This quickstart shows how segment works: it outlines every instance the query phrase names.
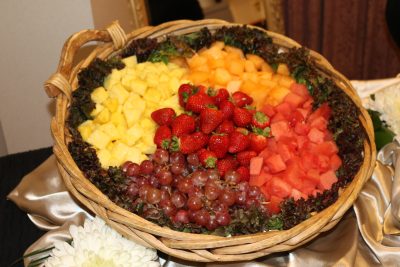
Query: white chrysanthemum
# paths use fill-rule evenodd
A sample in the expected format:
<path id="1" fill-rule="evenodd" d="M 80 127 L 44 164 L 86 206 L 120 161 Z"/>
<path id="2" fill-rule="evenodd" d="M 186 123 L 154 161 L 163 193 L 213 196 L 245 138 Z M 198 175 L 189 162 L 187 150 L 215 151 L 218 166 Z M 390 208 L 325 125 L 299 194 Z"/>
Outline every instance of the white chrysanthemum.
<path id="1" fill-rule="evenodd" d="M 157 260 L 157 254 L 155 250 L 144 247 L 124 238 L 118 233 L 107 225 L 100 218 L 96 217 L 93 221 L 87 219 L 83 227 L 72 225 L 69 230 L 73 240 L 71 245 L 66 242 L 59 242 L 55 243 L 55 248 L 51 251 L 51 256 L 45 263 L 45 267 L 111 267 L 152 266 L 161 266 Z"/>
<path id="2" fill-rule="evenodd" d="M 375 101 L 370 98 L 363 99 L 363 105 L 367 108 L 377 111 L 382 114 L 381 117 L 382 120 L 386 121 L 389 127 L 396 135 L 396 139 L 400 141 L 400 83 L 396 83 L 392 85 L 375 93 Z"/>

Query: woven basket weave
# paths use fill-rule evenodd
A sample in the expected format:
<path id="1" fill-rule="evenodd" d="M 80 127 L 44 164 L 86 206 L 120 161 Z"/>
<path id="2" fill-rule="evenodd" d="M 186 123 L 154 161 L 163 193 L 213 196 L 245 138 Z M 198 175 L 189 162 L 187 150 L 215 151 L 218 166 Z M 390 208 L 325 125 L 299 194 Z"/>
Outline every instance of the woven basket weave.
<path id="1" fill-rule="evenodd" d="M 232 237 L 224 237 L 200 234 L 194 234 L 178 232 L 165 227 L 161 227 L 142 218 L 118 206 L 112 202 L 83 175 L 72 158 L 67 147 L 70 137 L 65 125 L 72 92 L 77 86 L 77 74 L 82 68 L 87 67 L 95 57 L 104 59 L 120 51 L 132 39 L 147 37 L 155 38 L 162 37 L 168 34 L 184 34 L 197 31 L 206 26 L 211 30 L 224 26 L 231 26 L 238 25 L 219 20 L 185 21 L 168 22 L 156 27 L 147 27 L 136 30 L 126 35 L 116 21 L 105 30 L 85 30 L 72 35 L 66 42 L 63 48 L 57 72 L 50 77 L 45 84 L 45 89 L 49 96 L 56 98 L 56 113 L 51 123 L 51 129 L 55 140 L 54 151 L 58 161 L 58 168 L 69 191 L 75 197 L 87 208 L 107 222 L 112 227 L 128 238 L 148 247 L 153 247 L 165 253 L 183 259 L 202 262 L 221 261 L 241 261 L 254 259 L 272 253 L 291 250 L 307 242 L 336 225 L 356 199 L 363 185 L 370 176 L 375 165 L 376 150 L 373 142 L 374 137 L 372 124 L 367 112 L 362 108 L 360 101 L 348 80 L 334 69 L 322 56 L 315 52 L 311 51 L 311 56 L 315 59 L 319 69 L 334 79 L 338 86 L 350 97 L 361 112 L 359 119 L 365 129 L 367 136 L 364 146 L 364 161 L 354 180 L 342 191 L 337 201 L 332 205 L 296 226 L 288 230 L 262 233 Z M 73 60 L 78 49 L 90 41 L 101 41 L 86 59 L 74 65 Z M 273 42 L 283 47 L 300 47 L 298 43 L 284 36 L 271 32 L 266 32 L 272 37 Z"/>

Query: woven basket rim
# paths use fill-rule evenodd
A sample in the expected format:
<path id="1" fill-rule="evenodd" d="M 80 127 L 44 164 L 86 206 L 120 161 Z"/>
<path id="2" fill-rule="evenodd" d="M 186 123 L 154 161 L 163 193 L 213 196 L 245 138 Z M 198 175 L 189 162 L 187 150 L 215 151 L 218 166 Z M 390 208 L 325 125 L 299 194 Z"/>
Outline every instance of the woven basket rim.
<path id="1" fill-rule="evenodd" d="M 68 189 L 84 206 L 102 218 L 114 228 L 125 236 L 143 245 L 153 247 L 173 256 L 196 261 L 227 261 L 248 260 L 263 256 L 271 253 L 290 250 L 310 240 L 323 231 L 331 229 L 351 206 L 359 193 L 363 185 L 370 176 L 375 165 L 376 151 L 373 142 L 373 130 L 371 121 L 367 113 L 361 106 L 361 102 L 349 81 L 341 74 L 334 69 L 326 59 L 319 54 L 311 50 L 311 55 L 316 61 L 318 67 L 324 72 L 329 73 L 336 83 L 352 100 L 361 111 L 360 120 L 367 134 L 364 152 L 364 162 L 354 179 L 343 189 L 342 193 L 336 202 L 327 208 L 308 219 L 288 230 L 230 237 L 230 238 L 200 234 L 183 233 L 159 226 L 123 209 L 110 201 L 105 195 L 85 178 L 70 155 L 66 145 L 69 140 L 68 132 L 65 128 L 65 121 L 72 90 L 77 87 L 77 74 L 81 68 L 86 67 L 95 57 L 104 58 L 120 51 L 130 40 L 146 37 L 153 37 L 162 38 L 166 33 L 180 34 L 195 31 L 205 26 L 212 30 L 223 26 L 231 26 L 242 25 L 219 20 L 206 20 L 194 21 L 183 20 L 165 23 L 155 27 L 145 27 L 134 31 L 126 35 L 118 29 L 112 34 L 107 35 L 107 31 L 82 31 L 70 37 L 64 47 L 56 77 L 65 82 L 60 85 L 59 79 L 49 79 L 45 85 L 46 91 L 51 95 L 56 97 L 56 114 L 52 121 L 51 128 L 55 142 L 54 151 L 58 161 L 59 170 Z M 87 39 L 105 40 L 105 44 L 97 46 L 89 56 L 74 66 L 65 66 L 71 59 L 76 51 Z M 301 45 L 285 36 L 261 29 L 266 32 L 278 45 L 289 47 Z M 113 40 L 120 35 L 122 39 Z"/>

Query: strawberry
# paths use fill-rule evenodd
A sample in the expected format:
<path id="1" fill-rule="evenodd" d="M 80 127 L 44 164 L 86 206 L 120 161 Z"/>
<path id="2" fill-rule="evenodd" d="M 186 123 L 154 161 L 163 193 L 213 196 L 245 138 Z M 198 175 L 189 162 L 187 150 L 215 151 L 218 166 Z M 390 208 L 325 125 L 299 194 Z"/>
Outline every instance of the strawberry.
<path id="1" fill-rule="evenodd" d="M 242 92 L 238 91 L 237 91 L 233 93 L 232 96 L 234 104 L 238 107 L 244 107 L 245 105 L 249 105 L 252 104 L 253 100 L 253 98 L 246 94 Z"/>
<path id="2" fill-rule="evenodd" d="M 249 125 L 251 123 L 252 119 L 252 115 L 248 110 L 243 108 L 235 107 L 233 114 L 233 120 L 236 125 L 240 127 L 245 127 Z"/>
<path id="3" fill-rule="evenodd" d="M 191 116 L 186 114 L 181 114 L 174 119 L 171 126 L 172 128 L 172 134 L 178 137 L 184 134 L 192 133 L 195 129 L 195 121 L 194 117 Z"/>
<path id="4" fill-rule="evenodd" d="M 217 161 L 217 159 L 216 154 L 212 151 L 204 149 L 202 149 L 197 153 L 200 163 L 206 168 L 215 168 Z"/>
<path id="5" fill-rule="evenodd" d="M 265 149 L 267 145 L 268 141 L 267 137 L 253 133 L 251 133 L 249 134 L 250 144 L 250 149 L 258 153 Z"/>
<path id="6" fill-rule="evenodd" d="M 236 169 L 238 164 L 236 159 L 232 157 L 226 157 L 217 161 L 217 169 L 220 176 L 223 177 L 226 171 L 230 170 L 234 170 Z"/>
<path id="7" fill-rule="evenodd" d="M 170 126 L 172 122 L 176 115 L 175 111 L 171 108 L 161 108 L 163 109 L 159 109 L 151 113 L 151 117 L 157 124 L 161 126 L 162 125 Z"/>
<path id="8" fill-rule="evenodd" d="M 265 113 L 258 111 L 253 114 L 251 124 L 255 127 L 262 129 L 269 126 L 270 124 L 270 119 Z"/>
<path id="9" fill-rule="evenodd" d="M 217 127 L 216 132 L 219 133 L 224 133 L 228 134 L 232 133 L 235 129 L 234 124 L 233 122 L 229 120 L 225 120 Z"/>
<path id="10" fill-rule="evenodd" d="M 199 131 L 200 132 L 196 132 L 191 135 L 192 137 L 193 144 L 192 145 L 193 147 L 196 151 L 206 146 L 209 142 L 209 136 L 205 134 L 204 133 Z"/>
<path id="11" fill-rule="evenodd" d="M 231 153 L 235 153 L 246 150 L 250 144 L 250 141 L 248 136 L 238 131 L 234 131 L 230 136 L 230 142 L 228 150 Z"/>
<path id="12" fill-rule="evenodd" d="M 181 151 L 181 153 L 185 154 L 189 154 L 194 153 L 206 146 L 208 142 L 208 136 L 201 132 L 196 132 L 192 134 L 184 134 L 179 137 L 173 136 L 171 140 L 170 151 L 172 152 Z"/>
<path id="13" fill-rule="evenodd" d="M 223 120 L 223 116 L 221 111 L 214 109 L 210 108 L 206 108 L 201 111 L 200 116 L 200 128 L 203 133 L 209 134 L 221 124 Z"/>
<path id="14" fill-rule="evenodd" d="M 195 94 L 190 96 L 189 97 L 187 101 L 185 109 L 192 112 L 199 113 L 204 109 L 207 107 L 212 106 L 215 104 L 213 99 L 209 96 L 206 94 L 199 92 Z"/>
<path id="15" fill-rule="evenodd" d="M 180 106 L 185 107 L 187 101 L 190 95 L 192 95 L 193 86 L 189 84 L 183 84 L 179 87 L 178 91 L 179 101 Z"/>
<path id="16" fill-rule="evenodd" d="M 231 101 L 225 100 L 224 100 L 220 103 L 219 108 L 223 114 L 224 119 L 226 120 L 231 118 L 233 114 L 234 108 L 235 110 L 235 106 Z"/>
<path id="17" fill-rule="evenodd" d="M 228 100 L 229 96 L 229 92 L 224 88 L 220 88 L 214 98 L 215 103 L 218 107 L 222 101 L 227 100 Z"/>
<path id="18" fill-rule="evenodd" d="M 240 178 L 240 182 L 249 181 L 250 177 L 250 172 L 249 168 L 244 166 L 240 166 L 236 171 L 238 174 L 239 172 Z"/>
<path id="19" fill-rule="evenodd" d="M 228 150 L 229 144 L 229 136 L 226 134 L 215 134 L 210 137 L 208 145 L 209 149 L 215 153 L 217 158 L 222 158 L 224 157 Z"/>
<path id="20" fill-rule="evenodd" d="M 248 167 L 250 166 L 250 162 L 251 158 L 258 156 L 256 155 L 258 154 L 254 151 L 250 150 L 245 150 L 247 151 L 242 151 L 238 153 L 237 154 L 237 159 L 240 165 Z"/>
<path id="21" fill-rule="evenodd" d="M 158 127 L 156 131 L 153 139 L 155 144 L 160 148 L 168 149 L 168 148 L 170 144 L 172 135 L 171 130 L 168 126 L 163 125 L 159 127 Z"/>

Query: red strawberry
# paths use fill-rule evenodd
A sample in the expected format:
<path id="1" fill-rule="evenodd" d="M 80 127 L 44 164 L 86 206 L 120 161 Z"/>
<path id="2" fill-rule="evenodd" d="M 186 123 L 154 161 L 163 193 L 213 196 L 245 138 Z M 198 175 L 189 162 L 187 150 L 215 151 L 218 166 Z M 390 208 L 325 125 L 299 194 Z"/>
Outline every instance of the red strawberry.
<path id="1" fill-rule="evenodd" d="M 251 124 L 256 127 L 262 129 L 269 126 L 270 124 L 270 119 L 265 113 L 258 111 L 254 113 L 252 117 L 252 121 Z"/>
<path id="2" fill-rule="evenodd" d="M 250 173 L 249 168 L 244 166 L 241 166 L 235 171 L 240 174 L 240 182 L 247 181 L 249 181 L 250 177 Z"/>
<path id="3" fill-rule="evenodd" d="M 231 101 L 225 100 L 224 100 L 220 103 L 219 108 L 220 110 L 223 114 L 224 119 L 226 120 L 231 118 L 233 114 L 234 108 L 235 110 L 235 106 Z"/>
<path id="4" fill-rule="evenodd" d="M 179 104 L 183 107 L 185 107 L 187 101 L 190 95 L 192 94 L 193 86 L 189 84 L 183 84 L 179 87 L 178 92 L 179 100 Z"/>
<path id="5" fill-rule="evenodd" d="M 252 115 L 247 109 L 235 107 L 233 114 L 233 120 L 236 125 L 240 127 L 245 127 L 249 125 L 251 123 L 252 119 Z"/>
<path id="6" fill-rule="evenodd" d="M 193 142 L 192 146 L 196 151 L 206 146 L 209 142 L 209 136 L 205 134 L 202 132 L 196 132 L 192 134 Z"/>
<path id="7" fill-rule="evenodd" d="M 236 153 L 247 149 L 250 144 L 250 141 L 248 136 L 238 131 L 234 131 L 230 136 L 230 144 L 228 150 L 231 153 Z"/>
<path id="8" fill-rule="evenodd" d="M 215 103 L 218 107 L 222 101 L 227 100 L 228 100 L 229 96 L 229 92 L 224 88 L 220 88 L 214 98 L 215 102 Z"/>
<path id="9" fill-rule="evenodd" d="M 242 151 L 237 154 L 237 159 L 240 165 L 248 167 L 249 165 L 250 167 L 250 162 L 251 158 L 258 156 L 256 155 L 258 154 L 254 151 L 250 150 L 245 150 L 247 151 Z"/>
<path id="10" fill-rule="evenodd" d="M 196 126 L 195 125 L 195 121 L 194 117 L 191 116 L 186 114 L 181 114 L 174 119 L 171 126 L 172 128 L 172 134 L 179 137 L 181 135 L 190 133 L 194 131 Z"/>
<path id="11" fill-rule="evenodd" d="M 202 149 L 196 154 L 198 154 L 199 160 L 204 167 L 207 168 L 215 168 L 217 162 L 217 158 L 214 152 L 209 150 L 203 149 Z"/>
<path id="12" fill-rule="evenodd" d="M 189 97 L 186 104 L 186 110 L 196 112 L 194 113 L 199 113 L 204 109 L 209 106 L 213 106 L 215 104 L 213 99 L 209 96 L 206 94 L 200 92 L 196 94 Z"/>
<path id="13" fill-rule="evenodd" d="M 176 115 L 175 111 L 171 108 L 161 108 L 163 109 L 159 109 L 151 113 L 151 116 L 154 121 L 159 125 L 165 125 L 170 126 L 172 122 Z"/>
<path id="14" fill-rule="evenodd" d="M 223 116 L 221 111 L 214 109 L 210 108 L 206 108 L 201 111 L 200 116 L 200 125 L 201 131 L 207 134 L 209 134 L 221 124 L 223 120 Z"/>
<path id="15" fill-rule="evenodd" d="M 250 142 L 250 149 L 258 153 L 265 149 L 267 145 L 268 141 L 267 137 L 253 133 L 251 133 L 249 134 Z"/>
<path id="16" fill-rule="evenodd" d="M 219 133 L 224 133 L 228 134 L 232 133 L 235 129 L 234 124 L 233 122 L 229 120 L 225 120 L 217 127 L 216 132 Z"/>
<path id="17" fill-rule="evenodd" d="M 253 101 L 253 98 L 246 94 L 242 92 L 238 91 L 237 91 L 232 94 L 233 101 L 237 107 L 242 107 L 246 105 L 250 105 Z"/>
<path id="18" fill-rule="evenodd" d="M 223 177 L 226 171 L 231 170 L 235 170 L 237 167 L 238 163 L 236 159 L 232 157 L 226 157 L 217 161 L 217 169 L 219 173 L 220 176 Z"/>
<path id="19" fill-rule="evenodd" d="M 209 149 L 215 153 L 218 159 L 219 158 L 223 158 L 227 152 L 228 151 L 229 143 L 229 136 L 226 134 L 215 134 L 210 137 L 208 145 Z"/>
<path id="20" fill-rule="evenodd" d="M 201 132 L 196 132 L 192 134 L 184 134 L 178 138 L 179 137 L 172 137 L 172 141 L 170 147 L 172 152 L 173 151 L 180 151 L 184 154 L 189 154 L 194 153 L 198 151 L 206 146 L 208 142 L 208 136 L 205 134 Z"/>
<path id="21" fill-rule="evenodd" d="M 169 146 L 171 141 L 172 134 L 170 128 L 167 126 L 163 125 L 163 126 L 158 127 L 155 133 L 154 138 L 154 143 L 160 148 L 168 149 Z"/>

